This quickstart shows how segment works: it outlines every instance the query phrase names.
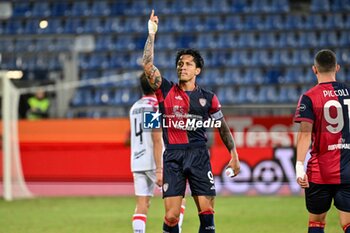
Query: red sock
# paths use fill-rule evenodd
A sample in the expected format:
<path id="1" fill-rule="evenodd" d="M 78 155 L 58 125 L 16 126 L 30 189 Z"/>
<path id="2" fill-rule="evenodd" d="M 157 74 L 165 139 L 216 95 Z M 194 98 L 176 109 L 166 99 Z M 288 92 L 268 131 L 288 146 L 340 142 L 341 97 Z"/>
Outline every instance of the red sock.
<path id="1" fill-rule="evenodd" d="M 344 233 L 350 233 L 350 223 L 348 224 L 343 227 Z"/>

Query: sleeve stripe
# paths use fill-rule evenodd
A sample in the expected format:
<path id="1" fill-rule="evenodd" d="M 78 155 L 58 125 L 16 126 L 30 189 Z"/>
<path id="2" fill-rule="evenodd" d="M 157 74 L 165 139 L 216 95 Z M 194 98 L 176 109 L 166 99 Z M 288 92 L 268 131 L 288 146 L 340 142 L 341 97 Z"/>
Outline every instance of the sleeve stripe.
<path id="1" fill-rule="evenodd" d="M 299 123 L 303 121 L 307 122 L 312 123 L 315 121 L 309 118 L 297 117 L 299 118 L 295 118 L 294 121 L 295 122 Z"/>

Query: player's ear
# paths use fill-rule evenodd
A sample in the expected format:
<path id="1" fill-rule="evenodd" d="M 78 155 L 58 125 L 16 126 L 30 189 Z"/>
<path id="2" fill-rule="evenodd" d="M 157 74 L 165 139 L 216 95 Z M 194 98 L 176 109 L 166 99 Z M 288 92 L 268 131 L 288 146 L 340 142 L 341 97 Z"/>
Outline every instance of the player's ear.
<path id="1" fill-rule="evenodd" d="M 196 76 L 200 74 L 201 70 L 200 68 L 196 68 L 195 72 Z"/>
<path id="2" fill-rule="evenodd" d="M 336 71 L 335 69 L 336 73 L 340 70 L 340 65 L 338 63 L 336 66 Z"/>
<path id="3" fill-rule="evenodd" d="M 313 64 L 312 69 L 315 75 L 319 74 L 318 73 L 317 69 L 315 65 L 314 66 Z"/>

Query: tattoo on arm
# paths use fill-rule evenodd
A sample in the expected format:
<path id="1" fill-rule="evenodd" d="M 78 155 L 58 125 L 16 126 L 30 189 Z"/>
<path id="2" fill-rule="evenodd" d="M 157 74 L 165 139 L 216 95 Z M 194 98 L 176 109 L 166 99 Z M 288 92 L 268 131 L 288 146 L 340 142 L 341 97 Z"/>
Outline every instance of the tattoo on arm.
<path id="1" fill-rule="evenodd" d="M 233 138 L 229 128 L 224 118 L 222 118 L 221 121 L 222 123 L 220 128 L 219 129 L 220 136 L 226 147 L 229 151 L 230 151 L 235 148 L 235 146 Z"/>
<path id="2" fill-rule="evenodd" d="M 143 64 L 145 67 L 145 65 L 150 63 L 153 64 L 154 54 L 154 35 L 148 35 L 147 41 L 146 41 L 144 49 L 143 58 Z"/>

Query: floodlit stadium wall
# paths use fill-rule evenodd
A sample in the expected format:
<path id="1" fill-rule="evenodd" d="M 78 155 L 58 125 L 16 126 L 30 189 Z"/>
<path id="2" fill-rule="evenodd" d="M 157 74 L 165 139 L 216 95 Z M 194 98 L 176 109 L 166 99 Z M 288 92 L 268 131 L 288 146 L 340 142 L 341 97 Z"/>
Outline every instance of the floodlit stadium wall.
<path id="1" fill-rule="evenodd" d="M 82 119 L 60 120 L 26 121 L 19 121 L 19 127 L 20 149 L 24 176 L 30 190 L 37 196 L 46 195 L 133 195 L 132 176 L 130 169 L 130 147 L 126 144 L 129 137 L 129 122 L 127 118 L 119 118 L 117 119 Z M 291 117 L 227 117 L 227 121 L 234 134 L 241 160 L 241 174 L 233 180 L 224 176 L 224 168 L 230 157 L 218 134 L 214 133 L 214 142 L 211 147 L 211 160 L 218 193 L 223 195 L 240 194 L 278 194 L 283 195 L 300 194 L 300 187 L 296 184 L 294 171 L 295 153 L 294 147 L 296 136 Z M 110 184 L 107 188 L 103 184 Z M 76 188 L 81 186 L 82 184 L 85 188 Z M 108 190 L 102 191 L 103 187 Z"/>

